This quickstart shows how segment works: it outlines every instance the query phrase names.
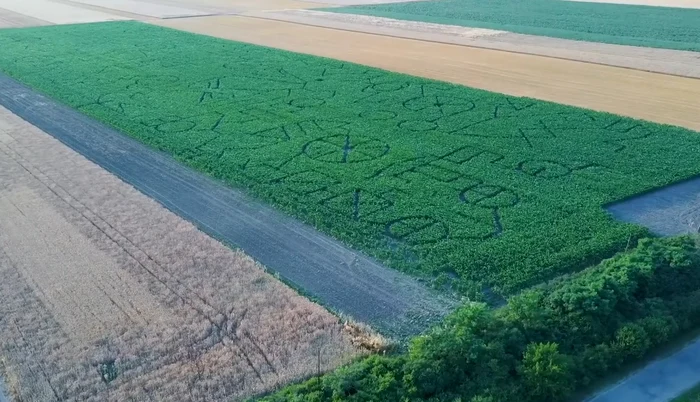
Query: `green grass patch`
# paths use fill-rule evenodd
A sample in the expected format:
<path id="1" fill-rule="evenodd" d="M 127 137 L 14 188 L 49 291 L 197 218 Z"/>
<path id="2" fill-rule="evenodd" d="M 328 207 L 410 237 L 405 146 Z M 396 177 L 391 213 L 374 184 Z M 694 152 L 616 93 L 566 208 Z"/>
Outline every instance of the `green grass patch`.
<path id="1" fill-rule="evenodd" d="M 325 9 L 332 12 L 368 15 L 398 19 L 501 30 L 525 34 L 604 43 L 695 51 L 700 51 L 700 9 L 689 9 L 549 0 L 438 0 L 434 1 L 371 5 Z"/>
<path id="2" fill-rule="evenodd" d="M 700 383 L 693 388 L 688 391 L 682 395 L 672 400 L 674 401 L 671 402 L 700 402 Z"/>
<path id="3" fill-rule="evenodd" d="M 195 168 L 270 203 L 398 269 L 469 290 L 476 281 L 506 294 L 597 262 L 646 232 L 642 227 L 614 222 L 601 205 L 700 174 L 700 136 L 688 130 L 529 99 L 512 97 L 336 61 L 186 33 L 134 22 L 121 22 L 0 31 L 0 69 L 31 86 Z"/>

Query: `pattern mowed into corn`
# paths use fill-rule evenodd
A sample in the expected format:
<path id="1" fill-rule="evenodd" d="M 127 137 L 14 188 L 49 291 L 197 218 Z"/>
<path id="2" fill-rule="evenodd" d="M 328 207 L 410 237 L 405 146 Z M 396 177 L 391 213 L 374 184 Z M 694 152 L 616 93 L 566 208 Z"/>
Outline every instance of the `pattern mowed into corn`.
<path id="1" fill-rule="evenodd" d="M 580 268 L 626 246 L 631 239 L 646 232 L 642 227 L 615 222 L 601 207 L 607 203 L 700 174 L 700 136 L 696 132 L 530 99 L 512 97 L 331 60 L 190 34 L 134 22 L 94 24 L 0 31 L 0 70 L 49 95 L 156 148 L 170 154 L 187 165 L 240 188 L 396 268 L 470 289 L 477 281 L 505 295 L 553 276 Z"/>

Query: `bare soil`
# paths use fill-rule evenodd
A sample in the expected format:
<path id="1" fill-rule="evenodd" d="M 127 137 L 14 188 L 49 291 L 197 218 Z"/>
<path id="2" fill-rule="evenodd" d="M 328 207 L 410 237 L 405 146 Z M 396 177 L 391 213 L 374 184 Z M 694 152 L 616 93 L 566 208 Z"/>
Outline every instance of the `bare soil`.
<path id="1" fill-rule="evenodd" d="M 114 401 L 137 400 L 209 400 L 240 399 L 337 366 L 360 353 L 352 343 L 357 334 L 348 334 L 340 320 L 279 282 L 243 253 L 232 251 L 48 135 L 0 107 L 0 311 L 0 369 L 10 394 L 18 399 L 37 401 L 66 400 Z"/>
<path id="2" fill-rule="evenodd" d="M 308 25 L 403 38 L 529 54 L 586 62 L 689 77 L 700 78 L 700 54 L 695 52 L 608 44 L 570 40 L 540 36 L 519 34 L 496 30 L 400 20 L 371 16 L 327 12 L 312 10 L 283 10 L 279 11 L 257 11 L 245 12 L 246 16 L 298 23 Z"/>

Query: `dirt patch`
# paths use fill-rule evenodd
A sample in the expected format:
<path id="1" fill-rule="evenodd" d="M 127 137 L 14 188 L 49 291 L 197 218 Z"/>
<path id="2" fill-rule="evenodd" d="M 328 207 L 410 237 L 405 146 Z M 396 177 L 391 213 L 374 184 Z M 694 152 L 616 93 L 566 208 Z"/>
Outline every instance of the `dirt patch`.
<path id="1" fill-rule="evenodd" d="M 22 400 L 219 400 L 249 396 L 316 373 L 318 369 L 330 370 L 358 353 L 338 319 L 274 279 L 248 257 L 224 246 L 28 123 L 0 108 L 0 223 L 0 358 L 9 391 Z"/>
<path id="2" fill-rule="evenodd" d="M 338 59 L 418 76 L 436 79 L 507 94 L 535 98 L 700 130 L 700 116 L 697 112 L 697 101 L 700 97 L 700 80 L 543 57 L 375 35 L 246 17 L 223 16 L 161 21 L 155 22 L 160 25 L 208 35 Z"/>
<path id="3" fill-rule="evenodd" d="M 695 52 L 617 45 L 554 38 L 543 36 L 527 35 L 495 30 L 401 20 L 363 15 L 335 13 L 312 10 L 284 10 L 282 11 L 249 12 L 245 15 L 262 18 L 344 30 L 435 42 L 529 54 L 586 62 L 682 76 L 700 78 L 700 64 L 698 60 L 699 55 Z"/>

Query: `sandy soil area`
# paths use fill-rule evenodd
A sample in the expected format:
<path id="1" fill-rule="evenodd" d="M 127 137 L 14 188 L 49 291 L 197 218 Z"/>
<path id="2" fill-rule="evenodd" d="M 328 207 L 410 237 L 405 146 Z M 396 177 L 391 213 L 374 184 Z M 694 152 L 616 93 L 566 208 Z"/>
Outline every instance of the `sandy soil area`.
<path id="1" fill-rule="evenodd" d="M 700 54 L 695 52 L 617 45 L 560 39 L 541 36 L 517 34 L 503 31 L 400 20 L 370 16 L 326 12 L 313 10 L 285 10 L 281 11 L 256 11 L 244 13 L 248 16 L 358 32 L 474 47 L 545 56 L 668 74 L 700 78 Z"/>
<path id="2" fill-rule="evenodd" d="M 198 33 L 348 61 L 413 75 L 436 79 L 507 94 L 530 97 L 653 121 L 681 126 L 700 131 L 700 115 L 697 111 L 697 101 L 700 97 L 700 80 L 538 56 L 459 46 L 323 28 L 263 19 L 231 16 L 220 16 L 191 19 L 161 20 L 157 24 Z"/>
<path id="3" fill-rule="evenodd" d="M 0 107 L 0 318 L 0 369 L 10 392 L 23 400 L 40 401 L 63 400 L 121 401 L 128 400 L 212 400 L 237 399 L 274 388 L 289 381 L 314 374 L 318 369 L 329 370 L 358 353 L 337 318 L 280 283 L 244 254 L 232 251 L 39 130 Z"/>
<path id="4" fill-rule="evenodd" d="M 570 1 L 592 2 L 599 3 L 624 4 L 633 5 L 655 6 L 666 7 L 691 8 L 700 8 L 700 0 L 567 0 Z"/>

